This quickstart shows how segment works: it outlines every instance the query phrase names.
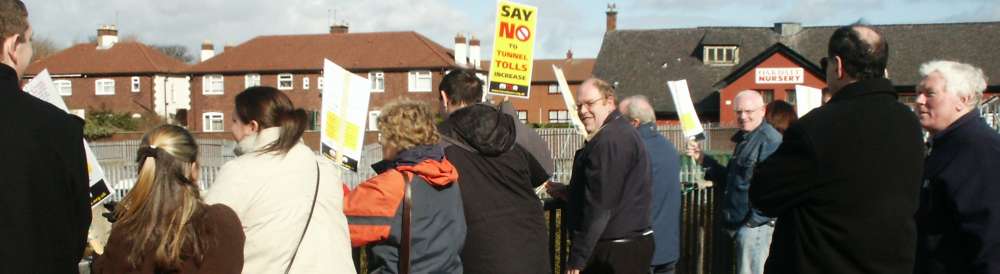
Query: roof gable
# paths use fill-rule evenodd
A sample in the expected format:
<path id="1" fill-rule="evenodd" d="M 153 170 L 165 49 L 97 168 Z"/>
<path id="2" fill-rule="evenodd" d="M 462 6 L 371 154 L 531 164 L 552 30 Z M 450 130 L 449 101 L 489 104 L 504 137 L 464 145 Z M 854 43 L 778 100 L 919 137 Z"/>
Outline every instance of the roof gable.
<path id="1" fill-rule="evenodd" d="M 144 44 L 137 42 L 120 42 L 108 49 L 97 49 L 97 45 L 93 43 L 78 44 L 29 65 L 26 75 L 35 75 L 47 68 L 52 75 L 65 74 L 141 74 L 164 73 L 179 73 L 188 66 L 184 63 Z"/>
<path id="2" fill-rule="evenodd" d="M 776 43 L 763 52 L 736 68 L 732 73 L 713 85 L 716 90 L 724 88 L 747 73 L 753 71 L 756 67 L 776 54 L 783 54 L 796 64 L 800 66 L 810 73 L 822 76 L 824 73 L 819 66 L 811 62 L 801 55 L 781 43 Z"/>

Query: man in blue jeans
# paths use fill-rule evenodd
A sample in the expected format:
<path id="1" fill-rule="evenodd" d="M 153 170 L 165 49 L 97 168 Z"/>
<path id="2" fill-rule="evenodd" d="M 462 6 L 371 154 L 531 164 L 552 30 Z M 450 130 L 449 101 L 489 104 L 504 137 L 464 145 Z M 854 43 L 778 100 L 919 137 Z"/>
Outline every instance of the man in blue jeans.
<path id="1" fill-rule="evenodd" d="M 748 192 L 755 165 L 772 154 L 781 143 L 782 137 L 772 126 L 764 121 L 765 107 L 762 96 L 754 90 L 746 90 L 737 94 L 734 100 L 734 106 L 740 131 L 731 138 L 737 144 L 732 157 L 725 167 L 710 157 L 705 157 L 699 144 L 693 141 L 688 143 L 687 154 L 705 169 L 705 179 L 713 181 L 718 189 L 722 189 L 721 220 L 724 232 L 729 235 L 732 242 L 733 250 L 732 258 L 736 261 L 735 266 L 738 274 L 763 274 L 764 263 L 767 257 L 773 230 L 773 219 L 764 216 L 750 204 Z M 727 258 L 726 250 L 719 250 L 717 253 Z M 733 273 L 725 269 L 723 273 Z"/>

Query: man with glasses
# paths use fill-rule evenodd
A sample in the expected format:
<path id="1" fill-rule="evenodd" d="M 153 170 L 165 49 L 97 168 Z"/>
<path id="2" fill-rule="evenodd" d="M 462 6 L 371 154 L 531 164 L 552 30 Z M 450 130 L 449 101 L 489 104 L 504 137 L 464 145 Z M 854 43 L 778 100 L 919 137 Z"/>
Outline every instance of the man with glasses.
<path id="1" fill-rule="evenodd" d="M 686 154 L 705 168 L 705 179 L 716 183 L 716 189 L 722 189 L 721 216 L 722 228 L 728 238 L 723 238 L 722 250 L 717 251 L 717 259 L 724 263 L 719 264 L 725 267 L 734 266 L 739 274 L 762 274 L 764 267 L 764 262 L 767 257 L 773 229 L 772 218 L 766 217 L 753 207 L 749 201 L 748 192 L 755 165 L 770 156 L 780 145 L 782 138 L 781 134 L 764 120 L 766 110 L 762 96 L 755 90 L 743 90 L 734 99 L 739 130 L 731 139 L 736 145 L 733 155 L 726 166 L 722 166 L 719 162 L 710 157 L 705 157 L 700 145 L 694 141 L 689 141 Z M 717 273 L 732 273 L 727 268 Z M 730 262 L 735 259 L 735 266 Z"/>
<path id="2" fill-rule="evenodd" d="M 868 26 L 854 25 L 838 28 L 829 39 L 825 70 L 827 83 L 832 97 L 827 104 L 811 111 L 785 132 L 784 141 L 775 154 L 757 166 L 750 188 L 751 203 L 766 215 L 778 218 L 768 259 L 765 268 L 765 273 L 835 273 L 840 274 L 863 273 L 912 273 L 916 251 L 916 232 L 914 216 L 917 211 L 924 157 L 920 125 L 911 109 L 898 102 L 894 86 L 885 76 L 889 55 L 887 42 L 881 34 Z"/>
<path id="3" fill-rule="evenodd" d="M 603 80 L 592 78 L 582 84 L 577 94 L 577 106 L 579 115 L 589 135 L 585 146 L 576 152 L 569 190 L 569 203 L 567 209 L 567 225 L 572 243 L 567 264 L 567 274 L 588 273 L 609 273 L 648 274 L 654 247 L 650 218 L 651 196 L 650 164 L 646 150 L 638 132 L 616 108 L 613 87 Z"/>

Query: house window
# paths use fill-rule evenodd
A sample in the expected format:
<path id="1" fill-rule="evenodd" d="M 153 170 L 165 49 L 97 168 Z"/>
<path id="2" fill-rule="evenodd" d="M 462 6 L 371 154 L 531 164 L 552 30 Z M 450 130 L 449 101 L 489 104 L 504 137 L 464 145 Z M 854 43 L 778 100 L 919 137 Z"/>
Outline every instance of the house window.
<path id="1" fill-rule="evenodd" d="M 71 96 L 72 94 L 72 82 L 68 80 L 56 80 L 52 82 L 55 86 L 57 90 L 59 95 L 64 96 Z"/>
<path id="2" fill-rule="evenodd" d="M 308 90 L 310 87 L 310 80 L 308 76 L 302 78 L 302 86 L 303 90 Z"/>
<path id="3" fill-rule="evenodd" d="M 224 88 L 224 77 L 221 75 L 215 74 L 217 75 L 205 75 L 203 78 L 203 95 L 219 95 L 223 94 Z"/>
<path id="4" fill-rule="evenodd" d="M 566 110 L 549 110 L 548 115 L 549 113 L 549 123 L 567 123 L 569 122 L 569 118 L 568 113 Z"/>
<path id="5" fill-rule="evenodd" d="M 555 94 L 559 93 L 558 86 L 557 84 L 552 84 L 548 85 L 548 93 L 551 94 Z"/>
<path id="6" fill-rule="evenodd" d="M 308 124 L 307 126 L 308 130 L 314 131 L 318 131 L 320 129 L 321 119 L 320 111 L 313 110 L 309 110 L 307 113 L 308 117 Z"/>
<path id="7" fill-rule="evenodd" d="M 141 92 L 140 91 L 141 86 L 140 83 L 140 77 L 132 77 L 131 80 L 131 91 L 135 93 Z"/>
<path id="8" fill-rule="evenodd" d="M 385 90 L 385 85 L 384 72 L 378 71 L 374 71 L 369 73 L 369 77 L 368 77 L 371 82 L 371 92 L 381 92 Z"/>
<path id="9" fill-rule="evenodd" d="M 317 88 L 321 90 L 322 90 L 324 86 L 324 82 L 325 78 L 321 75 L 322 76 L 317 77 Z"/>
<path id="10" fill-rule="evenodd" d="M 208 112 L 203 114 L 203 132 L 219 132 L 224 131 L 224 126 L 223 113 L 219 112 Z"/>
<path id="11" fill-rule="evenodd" d="M 738 47 L 734 46 L 704 46 L 704 54 L 703 59 L 706 64 L 733 65 L 739 62 L 738 54 L 739 52 Z"/>
<path id="12" fill-rule="evenodd" d="M 380 115 L 381 111 L 370 111 L 368 115 L 368 130 L 371 131 L 378 131 L 378 124 L 377 120 Z"/>
<path id="13" fill-rule="evenodd" d="M 278 87 L 276 87 L 280 90 L 289 90 L 294 88 L 293 77 L 293 75 L 288 73 L 284 73 L 282 74 L 278 74 L 277 77 L 278 83 Z"/>
<path id="14" fill-rule="evenodd" d="M 260 86 L 261 82 L 261 78 L 260 74 L 246 74 L 245 77 L 245 88 L 255 87 L 256 86 Z"/>
<path id="15" fill-rule="evenodd" d="M 517 118 L 523 123 L 527 123 L 527 111 L 525 110 L 518 110 L 517 113 Z"/>
<path id="16" fill-rule="evenodd" d="M 95 81 L 95 95 L 114 95 L 115 91 L 115 81 L 111 79 L 99 79 Z"/>
<path id="17" fill-rule="evenodd" d="M 418 71 L 410 71 L 408 79 L 410 92 L 430 92 L 432 84 L 432 73 L 428 70 L 422 70 Z"/>
<path id="18" fill-rule="evenodd" d="M 796 104 L 796 90 L 794 89 L 786 89 L 786 100 L 790 105 L 795 106 Z"/>
<path id="19" fill-rule="evenodd" d="M 758 91 L 762 97 L 765 104 L 767 104 L 773 101 L 774 101 L 774 90 L 770 89 L 761 89 L 763 90 L 758 90 Z"/>

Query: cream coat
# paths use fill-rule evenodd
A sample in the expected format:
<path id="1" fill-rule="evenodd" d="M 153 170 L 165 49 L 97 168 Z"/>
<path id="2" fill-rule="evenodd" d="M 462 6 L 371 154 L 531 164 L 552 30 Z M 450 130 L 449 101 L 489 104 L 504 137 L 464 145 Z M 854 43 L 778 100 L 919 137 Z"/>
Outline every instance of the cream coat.
<path id="1" fill-rule="evenodd" d="M 315 188 L 316 178 L 316 161 L 320 163 L 320 187 L 315 209 L 309 228 L 296 257 L 290 273 L 356 273 L 352 261 L 347 223 L 343 210 L 343 189 L 339 173 L 331 162 L 316 156 L 314 152 L 300 142 L 284 156 L 254 152 L 245 154 L 225 164 L 205 197 L 206 202 L 210 204 L 220 203 L 228 206 L 236 212 L 241 220 L 246 237 L 243 273 L 284 273 L 299 240 L 307 219 Z M 261 130 L 252 146 L 258 150 L 277 139 L 280 131 L 277 127 Z"/>

